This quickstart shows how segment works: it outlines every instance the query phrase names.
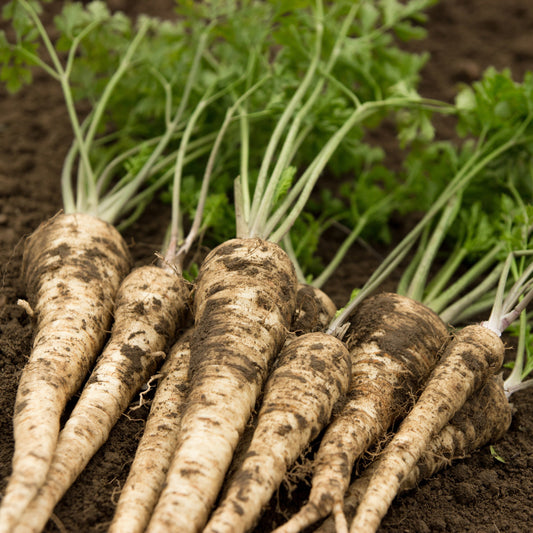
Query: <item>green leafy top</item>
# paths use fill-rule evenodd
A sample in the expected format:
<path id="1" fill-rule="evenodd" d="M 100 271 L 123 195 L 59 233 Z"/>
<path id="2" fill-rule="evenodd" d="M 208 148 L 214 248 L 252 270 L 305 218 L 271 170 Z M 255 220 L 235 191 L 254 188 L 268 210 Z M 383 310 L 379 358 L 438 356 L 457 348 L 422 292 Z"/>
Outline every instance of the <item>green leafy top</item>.
<path id="1" fill-rule="evenodd" d="M 432 3 L 416 1 L 405 3 L 390 1 L 356 3 L 344 1 L 323 5 L 319 1 L 314 8 L 291 10 L 292 3 L 268 2 L 285 8 L 284 17 L 273 34 L 276 46 L 271 66 L 276 73 L 299 71 L 301 80 L 294 88 L 290 99 L 274 125 L 256 175 L 249 156 L 242 169 L 237 197 L 245 203 L 239 207 L 241 224 L 237 229 L 241 235 L 253 235 L 277 241 L 282 240 L 301 213 L 318 178 L 329 163 L 338 171 L 343 157 L 348 168 L 354 169 L 351 151 L 355 145 L 360 145 L 366 129 L 378 123 L 394 109 L 403 109 L 411 118 L 405 122 L 413 132 L 423 130 L 432 108 L 446 105 L 421 98 L 416 89 L 419 71 L 426 57 L 401 51 L 392 41 L 395 32 L 405 38 L 421 37 L 425 31 L 418 25 L 423 18 L 421 11 Z M 280 204 L 279 184 L 290 167 L 298 169 Z M 245 123 L 241 144 L 248 146 L 252 136 L 247 118 L 243 115 Z"/>
<path id="2" fill-rule="evenodd" d="M 135 23 L 121 12 L 111 13 L 105 2 L 66 3 L 55 21 L 56 39 L 52 40 L 39 17 L 42 11 L 40 3 L 26 0 L 14 0 L 3 7 L 3 16 L 12 23 L 12 43 L 3 32 L 0 36 L 1 77 L 10 91 L 18 90 L 23 83 L 30 82 L 32 70 L 36 65 L 52 76 L 61 86 L 74 134 L 74 140 L 65 161 L 62 178 L 63 201 L 66 212 L 83 211 L 112 222 L 122 219 L 121 227 L 135 219 L 149 200 L 155 190 L 168 181 L 175 160 L 178 143 L 193 110 L 208 92 L 235 82 L 236 72 L 217 70 L 203 55 L 212 37 L 206 27 L 193 31 L 186 31 L 181 21 L 162 21 L 141 15 Z M 219 113 L 210 123 L 199 121 L 197 125 L 197 140 L 188 158 L 200 157 L 213 139 L 210 135 L 221 124 L 216 120 L 224 114 Z"/>
<path id="3" fill-rule="evenodd" d="M 416 143 L 407 161 L 407 180 L 412 182 L 413 188 L 405 187 L 407 201 L 410 195 L 420 201 L 423 215 L 419 222 L 385 259 L 354 298 L 331 324 L 327 331 L 342 334 L 342 327 L 355 306 L 374 289 L 398 266 L 415 243 L 419 243 L 418 251 L 406 269 L 398 291 L 423 301 L 438 312 L 445 321 L 463 320 L 476 312 L 490 308 L 499 297 L 493 290 L 504 268 L 506 257 L 523 248 L 532 228 L 524 221 L 532 199 L 531 170 L 530 162 L 533 151 L 531 92 L 533 78 L 528 73 L 521 84 L 512 80 L 509 73 L 488 69 L 480 81 L 462 89 L 456 101 L 457 130 L 466 140 L 457 149 L 451 141 L 434 143 L 428 147 L 426 143 Z M 447 249 L 449 256 L 432 281 L 428 283 L 429 274 L 441 248 L 445 243 L 451 244 Z M 463 273 L 447 288 L 446 284 L 462 269 Z M 501 105 L 502 99 L 508 99 L 508 103 Z M 468 285 L 474 288 L 465 294 Z"/>

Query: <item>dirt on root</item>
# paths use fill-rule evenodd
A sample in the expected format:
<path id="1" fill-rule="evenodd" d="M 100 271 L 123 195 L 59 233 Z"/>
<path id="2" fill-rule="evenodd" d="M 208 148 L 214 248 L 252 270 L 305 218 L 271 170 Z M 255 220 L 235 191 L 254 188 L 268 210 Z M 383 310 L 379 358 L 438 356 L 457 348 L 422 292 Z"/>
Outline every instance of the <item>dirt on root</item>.
<path id="1" fill-rule="evenodd" d="M 13 96 L 0 91 L 0 469 L 0 491 L 5 490 L 13 451 L 12 426 L 13 405 L 19 376 L 29 354 L 32 335 L 32 322 L 17 300 L 27 297 L 20 276 L 23 241 L 40 223 L 60 210 L 60 174 L 62 162 L 72 137 L 59 87 L 44 74 L 38 73 L 34 84 Z M 513 395 L 515 412 L 509 432 L 491 448 L 487 446 L 398 498 L 382 523 L 381 532 L 429 533 L 433 532 L 520 533 L 533 528 L 533 389 Z M 533 70 L 533 3 L 528 0 L 442 0 L 430 12 L 428 39 L 410 47 L 431 52 L 432 56 L 424 72 L 422 90 L 426 96 L 451 99 L 458 83 L 477 80 L 486 67 L 508 68 L 519 81 L 526 70 Z M 56 508 L 54 517 L 47 527 L 46 532 L 62 531 L 92 533 L 105 531 L 143 429 L 147 407 L 130 411 L 121 418 L 110 437 Z M 347 300 L 350 288 L 361 286 L 386 251 L 355 244 L 334 279 L 327 284 L 325 290 L 339 306 Z M 126 237 L 137 264 L 149 263 L 162 241 L 169 214 L 169 207 L 155 204 L 127 233 Z M 291 487 L 291 492 L 282 487 L 256 531 L 268 531 L 281 522 L 284 510 L 295 508 L 306 499 L 308 486 Z M 109 5 L 133 14 L 145 10 L 164 17 L 171 14 L 172 0 L 153 0 L 149 3 L 108 0 Z M 384 133 L 376 140 L 387 148 L 390 138 Z M 397 232 L 405 231 L 405 221 L 398 221 Z M 452 134 L 443 122 L 442 135 Z M 45 7 L 53 11 L 57 3 Z"/>

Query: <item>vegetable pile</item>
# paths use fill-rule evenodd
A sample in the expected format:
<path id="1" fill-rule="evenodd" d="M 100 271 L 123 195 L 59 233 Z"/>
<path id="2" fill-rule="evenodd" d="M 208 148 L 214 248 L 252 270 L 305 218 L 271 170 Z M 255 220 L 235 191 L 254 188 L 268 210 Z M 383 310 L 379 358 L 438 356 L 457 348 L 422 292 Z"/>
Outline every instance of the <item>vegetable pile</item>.
<path id="1" fill-rule="evenodd" d="M 19 302 L 35 321 L 33 347 L 19 381 L 13 421 L 15 445 L 11 474 L 0 508 L 0 532 L 42 532 L 57 505 L 139 392 L 157 382 L 145 429 L 109 531 L 249 531 L 256 526 L 263 510 L 298 461 L 307 462 L 300 479 L 311 484 L 307 503 L 275 531 L 296 532 L 312 526 L 344 532 L 376 531 L 395 495 L 452 461 L 501 436 L 511 423 L 510 395 L 532 383 L 531 333 L 526 307 L 533 296 L 531 250 L 532 213 L 533 73 L 518 84 L 508 73 L 489 69 L 478 82 L 462 87 L 453 103 L 423 98 L 416 89 L 426 56 L 404 52 L 398 42 L 424 37 L 425 11 L 434 1 L 244 1 L 180 2 L 173 22 L 111 13 L 103 2 L 67 3 L 56 19 L 53 39 L 40 19 L 44 5 L 32 0 L 14 0 L 2 8 L 12 33 L 0 35 L 1 78 L 11 92 L 30 82 L 35 67 L 55 79 L 61 88 L 74 135 L 61 174 L 63 211 L 44 223 L 26 240 L 23 270 L 27 301 Z M 394 244 L 377 269 L 339 312 L 322 289 L 356 239 Z M 166 237 L 151 264 L 134 268 L 123 233 L 156 198 L 172 206 Z M 368 135 L 382 124 L 394 127 L 405 160 L 401 168 L 387 168 L 383 151 L 368 144 Z M 501 376 L 505 348 L 500 337 L 509 327 L 519 338 L 513 370 L 504 381 Z M 320 237 L 333 227 L 343 227 L 345 236 L 326 265 L 319 253 Z M 433 121 L 438 114 L 455 121 L 458 138 L 435 141 Z M 404 237 L 392 243 L 392 216 L 409 214 L 419 220 Z M 391 273 L 403 272 L 395 293 L 380 289 Z M 68 402 L 75 398 L 75 405 L 63 421 Z M 325 175 L 334 189 L 320 187 Z"/>

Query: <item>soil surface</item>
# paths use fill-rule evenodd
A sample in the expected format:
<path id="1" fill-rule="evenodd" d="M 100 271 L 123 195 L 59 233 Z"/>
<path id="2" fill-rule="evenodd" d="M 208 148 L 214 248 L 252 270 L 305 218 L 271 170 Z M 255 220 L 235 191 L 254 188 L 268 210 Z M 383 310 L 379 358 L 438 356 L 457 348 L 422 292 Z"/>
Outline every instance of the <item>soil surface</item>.
<path id="1" fill-rule="evenodd" d="M 61 209 L 59 177 L 63 158 L 72 138 L 58 85 L 43 74 L 38 74 L 34 84 L 14 96 L 0 92 L 0 456 L 0 492 L 4 489 L 9 475 L 13 446 L 11 419 L 18 378 L 30 350 L 33 323 L 16 301 L 26 295 L 19 276 L 24 240 L 40 223 Z M 516 394 L 512 399 L 516 410 L 510 430 L 494 447 L 505 463 L 495 459 L 487 446 L 396 500 L 382 524 L 380 532 L 467 532 L 486 533 L 531 531 L 533 523 L 533 389 Z M 432 57 L 425 70 L 422 87 L 426 96 L 452 98 L 457 82 L 476 80 L 488 65 L 510 69 L 516 79 L 521 79 L 525 71 L 533 69 L 533 4 L 529 0 L 442 0 L 430 12 L 428 40 L 416 44 L 416 48 L 431 51 Z M 105 531 L 142 431 L 147 408 L 140 408 L 123 415 L 109 439 L 56 508 L 54 520 L 49 522 L 46 532 L 60 531 L 93 533 Z M 354 245 L 335 279 L 325 288 L 338 305 L 344 304 L 350 288 L 362 285 L 385 251 Z M 161 244 L 169 213 L 167 206 L 154 205 L 126 235 L 137 264 L 147 263 Z M 285 489 L 281 489 L 256 531 L 268 531 L 283 519 L 275 508 L 286 509 L 306 500 L 306 487 L 300 487 L 289 495 Z M 172 1 L 131 2 L 116 0 L 108 3 L 131 14 L 144 10 L 163 16 L 171 14 Z M 514 355 L 509 347 L 508 356 Z"/>

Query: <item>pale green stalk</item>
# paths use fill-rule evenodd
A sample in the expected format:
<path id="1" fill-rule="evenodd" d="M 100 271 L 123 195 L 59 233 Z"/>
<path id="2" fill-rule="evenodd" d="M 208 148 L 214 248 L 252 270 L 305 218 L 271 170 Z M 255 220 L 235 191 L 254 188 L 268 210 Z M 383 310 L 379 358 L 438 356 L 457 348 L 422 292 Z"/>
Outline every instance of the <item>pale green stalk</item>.
<path id="1" fill-rule="evenodd" d="M 365 226 L 369 217 L 363 215 L 358 221 L 355 227 L 351 230 L 349 235 L 342 243 L 337 250 L 333 258 L 321 272 L 311 283 L 312 287 L 321 288 L 324 284 L 331 276 L 341 263 L 347 252 L 358 237 Z"/>
<path id="2" fill-rule="evenodd" d="M 290 229 L 300 214 L 308 199 L 316 182 L 335 151 L 351 129 L 358 123 L 363 121 L 374 113 L 383 108 L 407 106 L 412 104 L 421 105 L 423 101 L 406 97 L 399 97 L 381 101 L 365 102 L 355 109 L 352 114 L 344 123 L 330 138 L 290 191 L 280 206 L 266 222 L 262 233 L 274 242 L 278 242 Z"/>
<path id="3" fill-rule="evenodd" d="M 71 182 L 73 169 L 77 154 L 79 153 L 76 141 L 74 141 L 71 145 L 65 157 L 61 172 L 61 186 L 64 211 L 69 213 L 75 211 L 75 200 L 72 188 L 72 184 Z"/>
<path id="4" fill-rule="evenodd" d="M 427 288 L 427 292 L 425 296 L 425 301 L 430 302 L 443 292 L 444 288 L 453 276 L 468 254 L 468 248 L 462 245 L 459 245 L 450 253 L 445 263 L 433 277 Z"/>
<path id="5" fill-rule="evenodd" d="M 238 230 L 236 234 L 240 235 L 242 230 L 246 227 L 246 234 L 248 234 L 247 222 L 250 216 L 250 192 L 249 169 L 249 159 L 250 137 L 249 122 L 245 106 L 241 106 L 239 115 L 240 133 L 240 171 L 239 182 L 235 187 L 239 195 L 239 219 L 237 225 Z M 237 208 L 237 200 L 236 205 Z"/>
<path id="6" fill-rule="evenodd" d="M 417 249 L 409 263 L 403 272 L 397 286 L 396 291 L 398 294 L 405 295 L 408 289 L 409 283 L 413 278 L 418 264 L 423 256 L 425 247 L 429 238 L 431 228 L 430 226 L 426 226 L 420 237 Z"/>
<path id="7" fill-rule="evenodd" d="M 249 118 L 246 101 L 242 101 L 238 106 L 239 116 L 240 148 L 239 152 L 240 156 L 240 167 L 239 184 L 235 186 L 238 190 L 239 198 L 239 214 L 240 220 L 237 226 L 242 229 L 244 225 L 248 225 L 243 222 L 249 220 L 249 213 L 251 205 L 250 198 L 249 164 L 250 152 L 250 137 Z M 251 75 L 257 59 L 257 53 L 250 54 L 247 69 L 248 75 L 246 89 L 250 89 Z M 239 99 L 234 95 L 235 100 Z"/>
<path id="8" fill-rule="evenodd" d="M 87 149 L 83 141 L 82 131 L 75 108 L 72 94 L 70 86 L 61 62 L 47 33 L 37 14 L 31 6 L 26 0 L 19 0 L 23 8 L 27 11 L 36 27 L 50 57 L 55 71 L 39 59 L 38 56 L 31 55 L 31 57 L 60 83 L 64 97 L 67 110 L 71 123 L 75 137 L 80 147 L 81 162 L 88 176 L 92 174 L 90 162 Z M 64 198 L 64 206 L 65 212 L 69 213 L 76 210 L 73 194 L 71 193 Z M 62 183 L 62 190 L 64 191 L 66 187 L 70 187 L 70 183 L 68 184 Z"/>
<path id="9" fill-rule="evenodd" d="M 262 228 L 264 228 L 270 211 L 277 188 L 279 182 L 284 170 L 288 167 L 295 152 L 295 144 L 298 144 L 298 137 L 302 121 L 307 117 L 312 107 L 318 98 L 323 92 L 326 78 L 322 77 L 316 84 L 314 89 L 309 97 L 303 104 L 296 114 L 287 133 L 286 137 L 271 174 L 266 189 L 261 197 L 262 201 L 253 219 L 251 227 L 251 236 L 258 235 L 264 239 L 269 234 L 268 230 L 263 233 Z M 336 62 L 341 50 L 341 44 L 345 38 L 356 14 L 358 6 L 352 6 L 352 8 L 344 20 L 324 71 L 328 75 Z M 303 137 L 299 135 L 299 142 L 303 142 Z M 315 52 L 320 55 L 320 49 Z M 316 56 L 318 60 L 320 56 Z"/>
<path id="10" fill-rule="evenodd" d="M 524 368 L 526 361 L 527 350 L 526 345 L 526 331 L 528 327 L 528 319 L 525 311 L 520 314 L 520 322 L 518 344 L 513 367 L 511 372 L 504 382 L 504 388 L 507 398 L 516 392 L 533 386 L 533 379 L 531 379 L 524 381 L 524 379 L 528 374 L 524 375 Z"/>
<path id="11" fill-rule="evenodd" d="M 121 165 L 129 159 L 140 152 L 144 148 L 156 145 L 160 142 L 161 136 L 141 142 L 132 148 L 121 153 L 112 159 L 99 174 L 99 177 L 97 183 L 97 192 L 100 196 L 105 193 L 113 178 L 113 172 Z M 112 193 L 117 190 L 120 189 L 123 183 L 124 177 L 114 185 L 110 192 Z"/>
<path id="12" fill-rule="evenodd" d="M 405 294 L 412 299 L 423 302 L 424 298 L 424 293 L 431 267 L 443 241 L 451 225 L 455 219 L 459 211 L 461 204 L 461 197 L 453 197 L 445 207 L 439 220 L 428 241 L 425 246 L 423 255 L 418 263 L 412 279 Z"/>
<path id="13" fill-rule="evenodd" d="M 282 203 L 269 218 L 262 233 L 272 235 L 276 226 L 280 224 L 276 232 L 276 238 L 281 238 L 292 225 L 305 205 L 314 186 L 326 165 L 342 141 L 353 127 L 380 110 L 389 107 L 398 107 L 426 105 L 431 108 L 442 105 L 441 111 L 446 112 L 447 105 L 433 100 L 404 97 L 397 97 L 384 100 L 364 102 L 358 105 L 355 99 L 356 107 L 352 114 L 345 122 L 330 138 L 315 158 L 308 166 L 306 170 L 293 186 Z M 292 214 L 287 214 L 292 206 Z"/>
<path id="14" fill-rule="evenodd" d="M 523 132 L 532 119 L 528 116 L 516 131 L 512 138 L 491 150 L 485 154 L 483 149 L 479 151 L 462 167 L 419 222 L 388 255 L 378 268 L 374 272 L 356 296 L 342 310 L 329 325 L 326 333 L 335 334 L 342 331 L 342 326 L 359 303 L 381 285 L 381 284 L 401 262 L 426 226 L 429 222 L 446 204 L 452 197 L 464 189 L 471 180 L 488 164 L 507 150 L 525 140 L 520 138 Z M 492 147 L 496 141 L 488 144 Z"/>
<path id="15" fill-rule="evenodd" d="M 387 196 L 372 206 L 364 213 L 360 216 L 355 226 L 344 240 L 337 250 L 333 258 L 317 277 L 311 282 L 311 285 L 318 288 L 322 287 L 335 271 L 341 263 L 346 254 L 352 245 L 362 232 L 374 212 L 380 212 L 386 204 L 390 203 L 393 200 Z"/>
<path id="16" fill-rule="evenodd" d="M 501 325 L 503 331 L 512 323 L 517 319 L 520 314 L 533 299 L 533 291 L 531 288 L 533 285 L 533 281 L 530 280 L 529 283 L 526 284 L 524 289 L 528 289 L 529 290 L 516 306 L 502 317 L 502 321 Z"/>
<path id="17" fill-rule="evenodd" d="M 181 267 L 181 263 L 193 244 L 197 237 L 201 223 L 211 177 L 214 168 L 214 164 L 223 138 L 226 133 L 235 112 L 239 109 L 240 105 L 271 76 L 267 75 L 260 80 L 240 96 L 237 100 L 226 112 L 224 120 L 220 128 L 209 157 L 203 178 L 198 202 L 195 213 L 192 225 L 183 244 L 179 248 L 176 253 L 173 263 Z"/>
<path id="18" fill-rule="evenodd" d="M 118 83 L 130 66 L 134 55 L 138 47 L 149 29 L 149 23 L 144 19 L 138 31 L 128 48 L 125 54 L 121 60 L 117 69 L 113 74 L 107 84 L 91 115 L 91 121 L 84 139 L 83 145 L 88 155 L 96 133 L 110 98 Z M 96 184 L 96 177 L 89 166 L 84 165 L 83 170 L 86 175 L 86 180 L 89 197 L 87 208 L 92 213 L 96 213 L 98 209 L 98 198 Z M 78 200 L 78 207 L 83 207 Z"/>
<path id="19" fill-rule="evenodd" d="M 469 269 L 462 275 L 447 289 L 443 291 L 437 296 L 432 299 L 424 298 L 423 302 L 437 313 L 440 314 L 447 305 L 452 301 L 456 299 L 459 294 L 469 285 L 473 282 L 497 260 L 497 256 L 503 251 L 504 243 L 500 241 Z"/>
<path id="20" fill-rule="evenodd" d="M 519 251 L 511 252 L 504 263 L 497 289 L 494 304 L 488 320 L 482 324 L 492 330 L 500 333 L 506 329 L 519 315 L 533 297 L 533 291 L 528 292 L 520 301 L 518 301 L 524 292 L 529 289 L 533 281 L 529 279 L 532 275 L 533 271 L 533 262 L 528 266 L 509 290 L 506 287 L 512 263 L 516 257 L 527 255 L 533 255 L 533 250 L 523 250 Z"/>
<path id="21" fill-rule="evenodd" d="M 171 122 L 167 124 L 166 130 L 150 156 L 133 180 L 126 184 L 122 190 L 105 198 L 101 202 L 99 210 L 99 217 L 109 222 L 113 222 L 121 213 L 125 204 L 131 199 L 141 185 L 147 178 L 151 169 L 164 150 L 175 133 L 188 103 L 189 96 L 194 82 L 197 78 L 202 55 L 206 45 L 207 37 L 211 28 L 209 25 L 201 35 L 188 75 L 181 101 Z"/>
<path id="22" fill-rule="evenodd" d="M 197 151 L 199 155 L 204 154 L 210 149 L 209 147 L 216 136 L 215 132 L 207 134 L 200 138 L 193 140 L 188 143 L 188 155 Z M 148 178 L 153 177 L 166 168 L 176 159 L 177 150 L 162 157 L 153 165 L 148 174 Z M 123 162 L 122 156 L 119 156 L 111 161 L 103 171 L 101 176 L 105 176 L 107 180 L 113 177 L 112 173 L 119 164 Z M 123 153 L 132 156 L 137 152 L 141 151 L 144 146 L 150 146 L 156 144 L 160 141 L 161 136 L 141 143 L 132 149 Z M 128 174 L 121 177 L 113 187 L 107 194 L 113 194 L 118 191 L 131 179 L 131 175 Z M 136 196 L 145 194 L 140 192 L 125 205 L 124 211 L 127 212 L 131 203 L 135 201 Z M 186 156 L 190 159 L 190 155 Z"/>
<path id="23" fill-rule="evenodd" d="M 244 196 L 244 188 L 242 184 L 240 176 L 238 176 L 234 181 L 234 204 L 236 228 L 236 238 L 245 238 L 250 233 L 247 225 L 247 220 L 244 214 L 244 211 L 246 207 Z"/>
<path id="24" fill-rule="evenodd" d="M 477 300 L 468 302 L 462 311 L 453 314 L 452 318 L 454 323 L 459 324 L 465 323 L 473 317 L 479 316 L 481 313 L 485 313 L 490 310 L 494 302 L 495 294 L 495 289 L 493 288 L 486 293 L 481 295 Z M 441 319 L 443 316 L 447 320 L 446 315 L 441 315 Z M 496 284 L 497 280 L 493 283 L 493 287 Z"/>
<path id="25" fill-rule="evenodd" d="M 161 85 L 165 94 L 165 124 L 168 126 L 172 119 L 172 108 L 173 104 L 172 91 L 172 85 L 155 69 L 151 69 L 151 72 Z M 188 93 L 191 89 L 186 87 L 189 85 L 187 80 L 183 98 L 184 97 L 188 101 Z M 188 76 L 188 80 L 190 80 L 190 76 Z M 181 101 L 180 104 L 181 107 Z"/>
<path id="26" fill-rule="evenodd" d="M 176 158 L 176 163 L 174 167 L 172 197 L 171 224 L 170 238 L 168 248 L 165 253 L 165 263 L 180 268 L 174 261 L 178 243 L 181 238 L 181 223 L 180 204 L 181 182 L 182 174 L 184 166 L 184 162 L 189 140 L 196 125 L 198 119 L 210 102 L 215 100 L 220 94 L 211 97 L 210 92 L 214 89 L 211 87 L 195 107 L 188 121 L 180 143 Z"/>
<path id="27" fill-rule="evenodd" d="M 442 310 L 440 308 L 427 305 L 438 314 L 444 323 L 458 323 L 458 317 L 461 316 L 463 320 L 467 318 L 466 314 L 466 310 L 470 308 L 470 314 L 475 309 L 471 307 L 474 302 L 479 302 L 483 295 L 487 294 L 497 283 L 502 271 L 502 264 L 497 264 L 492 271 L 467 294 L 460 298 L 455 300 L 453 304 Z M 476 311 L 485 310 L 491 307 L 490 304 L 486 305 L 489 302 L 484 302 L 485 306 L 481 309 L 481 304 L 475 308 Z"/>
<path id="28" fill-rule="evenodd" d="M 523 294 L 523 293 L 533 285 L 533 279 L 530 279 L 533 273 L 533 263 L 531 263 L 524 271 L 519 278 L 507 293 L 507 295 L 502 306 L 503 319 L 509 323 L 512 322 L 511 317 L 521 312 L 516 310 L 525 307 L 522 299 L 516 306 L 515 304 Z M 520 252 L 515 252 L 515 256 L 522 255 L 522 257 L 526 255 L 533 255 L 533 249 Z"/>
<path id="29" fill-rule="evenodd" d="M 250 221 L 256 221 L 258 212 L 263 202 L 263 196 L 265 188 L 267 184 L 267 174 L 275 152 L 287 125 L 294 115 L 303 98 L 305 93 L 312 83 L 316 78 L 315 74 L 319 64 L 322 46 L 323 24 L 323 8 L 321 0 L 316 0 L 316 33 L 315 48 L 311 62 L 302 81 L 289 102 L 276 125 L 268 143 L 260 168 L 254 192 L 252 203 L 250 210 Z M 251 234 L 255 228 L 250 227 Z"/>
<path id="30" fill-rule="evenodd" d="M 116 227 L 120 231 L 130 226 L 138 217 L 143 211 L 142 206 L 145 206 L 153 196 L 154 193 L 162 187 L 165 183 L 169 182 L 175 171 L 173 168 L 170 168 L 149 185 L 146 187 L 126 204 L 124 208 L 125 213 L 135 209 L 137 211 L 132 216 L 128 216 L 125 220 L 118 223 Z M 189 143 L 189 150 L 183 161 L 184 166 L 187 166 L 190 162 L 195 161 L 210 151 L 209 145 L 202 146 L 191 152 L 192 143 Z M 177 154 L 170 154 L 172 155 L 164 159 L 166 163 L 170 158 L 175 159 Z M 154 175 L 157 168 L 154 167 Z"/>

